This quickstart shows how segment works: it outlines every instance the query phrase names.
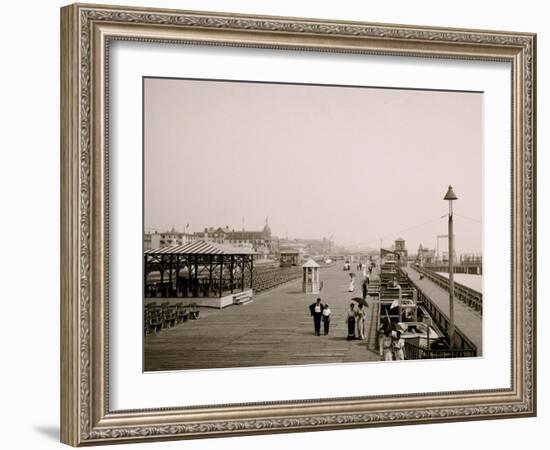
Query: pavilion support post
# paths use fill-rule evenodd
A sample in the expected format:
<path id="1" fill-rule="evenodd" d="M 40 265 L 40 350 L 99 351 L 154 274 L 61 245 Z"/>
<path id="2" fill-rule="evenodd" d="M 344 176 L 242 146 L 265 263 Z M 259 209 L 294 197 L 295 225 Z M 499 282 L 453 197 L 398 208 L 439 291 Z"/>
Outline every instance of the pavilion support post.
<path id="1" fill-rule="evenodd" d="M 179 281 L 179 277 L 180 267 L 177 267 L 175 270 L 174 279 L 175 289 L 175 297 L 178 297 L 178 293 L 179 287 L 178 283 Z"/>
<path id="2" fill-rule="evenodd" d="M 178 286 L 179 277 L 179 273 L 181 269 L 181 260 L 179 256 L 176 256 L 175 258 L 176 262 L 175 267 L 175 297 L 178 297 L 178 292 L 179 284 Z"/>
<path id="3" fill-rule="evenodd" d="M 220 269 L 219 288 L 219 297 L 222 297 L 223 295 L 223 264 L 224 256 L 222 255 L 220 255 Z"/>
<path id="4" fill-rule="evenodd" d="M 143 296 L 146 297 L 148 296 L 148 276 L 147 259 L 147 255 L 144 255 L 144 259 L 143 270 L 144 274 L 143 275 L 144 283 L 143 292 Z"/>
<path id="5" fill-rule="evenodd" d="M 254 266 L 253 261 L 254 261 L 254 257 L 252 254 L 250 257 L 250 289 L 253 289 L 253 270 Z"/>
<path id="6" fill-rule="evenodd" d="M 194 297 L 198 297 L 199 295 L 199 286 L 198 267 L 198 257 L 196 254 L 194 257 L 194 274 L 195 278 L 194 283 L 194 294 L 193 292 Z"/>
<path id="7" fill-rule="evenodd" d="M 233 293 L 234 287 L 234 267 L 235 269 L 234 260 L 234 255 L 231 255 L 230 258 L 230 292 Z"/>
<path id="8" fill-rule="evenodd" d="M 214 256 L 210 256 L 209 269 L 209 292 L 212 288 L 213 284 L 213 262 Z M 210 296 L 210 291 L 209 294 Z"/>
<path id="9" fill-rule="evenodd" d="M 173 261 L 173 256 L 170 256 L 169 259 L 169 280 L 168 297 L 170 297 L 172 296 L 173 286 Z"/>
<path id="10" fill-rule="evenodd" d="M 191 270 L 190 261 L 188 256 L 187 255 L 184 259 L 184 263 L 183 268 L 184 266 L 187 270 L 187 276 L 182 286 L 183 294 L 183 295 L 186 299 L 189 295 L 189 288 L 191 280 Z"/>
<path id="11" fill-rule="evenodd" d="M 241 258 L 242 263 L 241 270 L 241 291 L 244 291 L 245 285 L 245 266 L 246 256 L 242 255 Z"/>
<path id="12" fill-rule="evenodd" d="M 193 256 L 189 256 L 188 259 L 189 280 L 189 284 L 190 296 L 192 297 L 194 296 L 195 288 L 195 274 L 193 260 Z"/>

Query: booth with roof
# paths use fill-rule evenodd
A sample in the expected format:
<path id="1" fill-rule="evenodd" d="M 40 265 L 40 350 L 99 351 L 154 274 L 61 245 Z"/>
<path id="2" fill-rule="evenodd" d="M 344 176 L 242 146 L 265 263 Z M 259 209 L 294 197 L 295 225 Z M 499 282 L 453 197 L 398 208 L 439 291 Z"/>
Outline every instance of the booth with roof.
<path id="1" fill-rule="evenodd" d="M 321 284 L 319 274 L 320 265 L 310 258 L 306 263 L 302 265 L 303 272 L 303 276 L 302 291 L 309 294 L 315 294 L 320 292 Z"/>

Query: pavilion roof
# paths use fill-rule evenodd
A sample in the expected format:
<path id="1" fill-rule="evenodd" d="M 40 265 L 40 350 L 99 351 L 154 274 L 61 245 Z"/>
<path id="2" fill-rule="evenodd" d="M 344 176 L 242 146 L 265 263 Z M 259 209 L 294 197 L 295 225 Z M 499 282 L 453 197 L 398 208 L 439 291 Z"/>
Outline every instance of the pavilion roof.
<path id="1" fill-rule="evenodd" d="M 253 250 L 246 248 L 223 244 L 221 244 L 199 240 L 200 241 L 195 241 L 187 242 L 181 245 L 162 247 L 145 251 L 145 254 L 150 255 L 166 254 L 189 255 L 232 255 L 255 254 Z"/>
<path id="2" fill-rule="evenodd" d="M 317 263 L 311 258 L 306 262 L 306 263 L 302 265 L 302 268 L 310 268 L 308 267 L 317 268 L 321 266 Z"/>

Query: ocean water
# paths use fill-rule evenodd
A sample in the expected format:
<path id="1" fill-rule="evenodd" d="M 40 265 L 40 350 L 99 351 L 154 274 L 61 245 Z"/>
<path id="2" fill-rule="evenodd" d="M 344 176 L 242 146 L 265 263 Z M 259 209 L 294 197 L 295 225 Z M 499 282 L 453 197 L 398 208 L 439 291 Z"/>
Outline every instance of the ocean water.
<path id="1" fill-rule="evenodd" d="M 482 275 L 460 274 L 454 274 L 454 281 L 479 292 L 482 293 L 482 279 L 483 279 Z M 448 278 L 448 273 L 439 272 L 437 273 Z"/>

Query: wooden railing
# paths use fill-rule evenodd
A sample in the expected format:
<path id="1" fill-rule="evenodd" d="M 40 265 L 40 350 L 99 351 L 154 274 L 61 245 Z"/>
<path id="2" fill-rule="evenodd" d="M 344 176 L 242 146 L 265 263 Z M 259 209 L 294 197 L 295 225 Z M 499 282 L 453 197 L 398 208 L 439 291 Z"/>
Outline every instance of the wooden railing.
<path id="1" fill-rule="evenodd" d="M 481 262 L 456 262 L 454 268 L 453 272 L 456 274 L 461 274 L 482 275 L 483 269 Z M 437 272 L 448 272 L 448 262 L 443 263 L 441 262 L 433 262 L 424 264 L 424 268 Z"/>
<path id="2" fill-rule="evenodd" d="M 482 294 L 470 288 L 459 283 L 455 282 L 454 285 L 455 298 L 456 298 L 477 311 L 482 315 L 483 309 L 483 303 Z M 449 291 L 449 279 L 434 272 L 418 266 L 413 266 L 414 270 L 423 275 L 442 288 Z"/>
<path id="3" fill-rule="evenodd" d="M 302 267 L 282 267 L 280 268 L 254 268 L 253 279 L 253 289 L 255 293 L 262 292 L 293 280 L 302 276 Z"/>
<path id="4" fill-rule="evenodd" d="M 449 334 L 450 322 L 446 314 L 441 311 L 421 289 L 413 280 L 409 278 L 409 283 L 417 290 L 417 302 L 423 305 L 426 309 L 434 322 L 445 335 L 448 340 Z M 475 357 L 477 353 L 477 346 L 457 327 L 455 327 L 454 340 L 454 349 L 459 350 L 463 350 L 473 352 Z"/>
<path id="5" fill-rule="evenodd" d="M 476 357 L 476 351 L 472 349 L 454 348 L 436 348 L 424 347 L 414 343 L 408 338 L 405 342 L 404 354 L 405 352 L 405 359 L 409 360 L 424 359 L 458 358 L 469 357 Z"/>

